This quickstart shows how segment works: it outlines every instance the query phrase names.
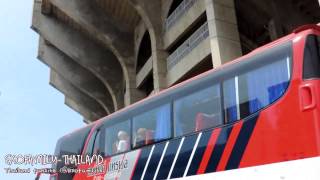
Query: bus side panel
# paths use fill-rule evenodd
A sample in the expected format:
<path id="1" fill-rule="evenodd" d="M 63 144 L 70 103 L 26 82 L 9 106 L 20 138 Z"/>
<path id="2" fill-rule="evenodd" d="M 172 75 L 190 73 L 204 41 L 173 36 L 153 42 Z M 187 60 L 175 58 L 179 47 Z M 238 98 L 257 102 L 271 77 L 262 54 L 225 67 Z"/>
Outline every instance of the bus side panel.
<path id="1" fill-rule="evenodd" d="M 182 177 L 213 172 L 224 170 L 225 167 L 232 168 L 237 168 L 240 162 L 240 158 L 245 148 L 255 124 L 257 117 L 257 115 L 244 120 L 241 120 L 231 125 L 202 132 L 176 139 L 164 142 L 143 148 L 139 157 L 136 162 L 137 164 L 132 173 L 131 179 L 169 179 Z M 121 180 L 124 176 L 119 176 Z"/>
<path id="2" fill-rule="evenodd" d="M 291 160 L 317 156 L 320 155 L 319 141 L 320 135 L 319 103 L 320 105 L 319 94 L 317 94 L 317 107 L 306 111 L 301 111 L 299 99 L 299 93 L 298 91 L 299 83 L 292 83 L 293 88 L 288 96 L 269 108 L 266 109 L 261 112 L 255 128 L 240 164 L 240 167 L 245 167 Z M 317 91 L 320 92 L 320 86 L 318 81 L 317 86 Z"/>
<path id="3" fill-rule="evenodd" d="M 304 110 L 303 122 L 307 121 L 305 122 L 311 121 L 313 128 L 314 133 L 315 131 L 315 141 L 315 145 L 317 145 L 318 155 L 320 155 L 320 79 L 316 80 L 308 80 L 304 81 L 300 89 L 300 97 L 300 98 L 304 97 L 302 98 L 304 99 L 300 99 L 300 107 L 302 108 L 306 108 L 302 106 L 308 106 L 306 107 L 309 108 Z M 301 93 L 303 89 L 301 89 L 303 87 L 308 87 L 306 90 L 308 95 L 306 96 L 308 97 L 303 96 L 301 96 L 302 94 Z M 307 105 L 302 103 L 303 102 L 308 104 Z M 310 107 L 309 103 L 310 104 L 312 105 Z M 312 103 L 313 104 L 315 105 L 313 107 Z"/>
<path id="4" fill-rule="evenodd" d="M 320 152 L 319 129 L 320 131 L 320 99 L 319 95 L 320 89 L 319 80 L 312 80 L 302 81 L 303 58 L 304 38 L 299 38 L 302 39 L 294 43 L 294 61 L 292 79 L 287 92 L 278 101 L 267 108 L 261 111 L 257 123 L 244 154 L 239 167 L 245 167 L 278 162 L 305 158 L 319 156 Z M 311 108 L 309 107 L 305 108 L 303 104 L 303 89 L 301 88 L 307 84 L 311 84 L 313 91 L 311 96 L 315 104 L 315 106 Z"/>
<path id="5" fill-rule="evenodd" d="M 152 179 L 154 178 L 159 179 L 176 178 L 220 171 L 227 169 L 234 169 L 238 168 L 243 154 L 249 141 L 250 137 L 254 136 L 252 133 L 255 128 L 256 123 L 259 118 L 259 113 L 230 125 L 202 132 L 176 139 L 145 147 L 141 149 L 127 153 L 117 155 L 105 160 L 105 174 L 77 174 L 75 179 L 142 179 Z M 78 167 L 86 169 L 94 167 L 95 165 L 84 166 Z M 265 161 L 259 164 L 266 164 Z"/>
<path id="6" fill-rule="evenodd" d="M 106 166 L 107 168 L 111 159 L 112 158 L 105 158 L 103 162 L 104 163 L 99 164 L 95 163 L 95 162 L 91 164 L 83 164 L 79 165 L 77 169 L 79 172 L 75 174 L 74 178 L 72 179 L 77 180 L 94 180 L 92 179 L 99 180 L 103 180 L 106 170 Z"/>
<path id="7" fill-rule="evenodd" d="M 319 94 L 320 90 L 320 81 L 319 79 L 316 83 L 316 95 L 315 93 L 316 97 L 316 111 L 315 118 L 316 116 L 315 121 L 316 119 L 315 125 L 316 123 L 315 129 L 316 127 L 315 131 L 317 132 L 317 142 L 318 148 L 317 146 L 319 153 L 320 151 L 320 92 Z"/>
<path id="8" fill-rule="evenodd" d="M 104 179 L 108 180 L 113 179 L 130 179 L 132 173 L 136 167 L 141 151 L 141 149 L 130 152 L 112 157 L 111 157 L 110 161 L 107 167 L 106 168 L 106 172 L 104 176 Z"/>
<path id="9" fill-rule="evenodd" d="M 73 179 L 76 180 L 93 180 L 114 179 L 130 179 L 132 175 L 132 173 L 136 168 L 138 160 L 140 156 L 142 150 L 138 150 L 127 153 L 111 157 L 109 157 L 104 159 L 103 164 L 98 164 L 94 163 L 90 165 L 86 164 L 78 166 L 78 170 L 82 172 L 81 173 L 77 173 Z"/>

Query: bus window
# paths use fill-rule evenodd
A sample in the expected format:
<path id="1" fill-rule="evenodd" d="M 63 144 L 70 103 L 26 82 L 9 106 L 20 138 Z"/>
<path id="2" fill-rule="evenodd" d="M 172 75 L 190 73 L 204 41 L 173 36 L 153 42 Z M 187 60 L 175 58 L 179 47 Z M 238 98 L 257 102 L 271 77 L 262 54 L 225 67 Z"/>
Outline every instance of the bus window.
<path id="1" fill-rule="evenodd" d="M 101 151 L 99 150 L 101 150 L 100 147 L 100 142 L 101 134 L 100 136 L 101 132 L 102 131 L 98 131 L 94 141 L 93 147 L 93 151 L 92 154 L 99 155 Z"/>
<path id="2" fill-rule="evenodd" d="M 291 69 L 291 51 L 287 48 L 290 46 L 284 46 L 273 50 L 266 54 L 257 57 L 257 63 L 244 73 L 227 80 L 223 81 L 224 107 L 225 117 L 227 122 L 232 122 L 246 117 L 258 111 L 272 103 L 281 97 L 286 90 L 289 84 Z"/>
<path id="3" fill-rule="evenodd" d="M 308 37 L 307 35 L 304 53 L 304 63 L 303 78 L 306 79 L 315 78 L 319 78 L 320 76 L 320 36 L 310 35 Z"/>
<path id="4" fill-rule="evenodd" d="M 89 141 L 86 149 L 86 153 L 84 154 L 91 156 L 93 155 L 93 148 L 95 141 L 95 139 L 97 135 L 97 131 L 95 130 L 92 135 Z"/>
<path id="5" fill-rule="evenodd" d="M 223 82 L 223 86 L 224 102 L 224 112 L 227 122 L 231 122 L 235 121 L 240 118 L 239 101 L 239 97 L 238 90 L 236 90 L 236 87 L 238 87 L 238 77 L 236 78 L 229 79 Z"/>
<path id="6" fill-rule="evenodd" d="M 245 98 L 240 99 L 241 106 L 248 107 L 248 113 L 252 114 L 265 107 L 280 98 L 287 88 L 290 78 L 289 62 L 288 57 L 278 57 L 282 59 L 277 61 L 256 69 L 244 74 L 239 77 L 239 84 L 246 85 L 245 89 L 243 88 L 239 88 L 239 92 L 243 91 L 242 94 L 247 94 L 247 96 L 242 96 Z M 242 113 L 242 118 L 250 114 Z M 244 107 L 240 109 L 245 109 Z M 269 75 L 272 74 L 272 76 Z"/>
<path id="7" fill-rule="evenodd" d="M 130 120 L 128 120 L 109 126 L 107 126 L 104 131 L 105 131 L 105 147 L 104 152 L 106 156 L 108 156 L 119 153 L 129 151 L 130 149 Z"/>
<path id="8" fill-rule="evenodd" d="M 134 147 L 138 147 L 170 138 L 171 134 L 171 108 L 170 104 L 166 104 L 161 106 L 134 117 L 133 120 L 133 145 Z"/>
<path id="9" fill-rule="evenodd" d="M 221 104 L 220 85 L 214 85 L 200 91 L 191 94 L 174 101 L 174 116 L 175 132 L 175 136 L 179 136 L 193 132 L 208 128 L 217 126 L 223 124 L 221 114 Z"/>

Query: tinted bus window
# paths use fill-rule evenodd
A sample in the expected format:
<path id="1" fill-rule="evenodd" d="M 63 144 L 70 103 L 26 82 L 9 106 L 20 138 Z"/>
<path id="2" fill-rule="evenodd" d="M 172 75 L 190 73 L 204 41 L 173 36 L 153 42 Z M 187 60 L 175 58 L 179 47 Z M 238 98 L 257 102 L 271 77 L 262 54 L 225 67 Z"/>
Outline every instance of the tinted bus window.
<path id="1" fill-rule="evenodd" d="M 179 99 L 174 102 L 174 117 L 175 131 L 175 135 L 178 136 L 193 132 L 223 124 L 223 120 L 221 114 L 221 104 L 220 85 L 215 85 L 191 94 L 186 96 Z"/>
<path id="2" fill-rule="evenodd" d="M 238 88 L 238 78 L 231 78 L 233 79 L 226 80 L 223 84 L 224 103 L 225 118 L 226 118 L 228 122 L 232 122 L 235 121 L 240 118 L 239 101 L 239 96 L 238 92 L 240 92 L 235 88 Z"/>
<path id="3" fill-rule="evenodd" d="M 171 104 L 167 104 L 146 112 L 133 118 L 133 147 L 137 147 L 160 141 L 166 139 L 170 138 L 171 134 Z"/>
<path id="4" fill-rule="evenodd" d="M 320 36 L 310 35 L 308 37 L 307 35 L 306 42 L 304 52 L 304 63 L 303 78 L 307 79 L 314 78 L 319 78 L 320 76 Z"/>
<path id="5" fill-rule="evenodd" d="M 101 151 L 99 150 L 101 150 L 100 147 L 100 143 L 101 133 L 102 132 L 98 131 L 94 141 L 92 154 L 94 154 L 99 155 Z"/>
<path id="6" fill-rule="evenodd" d="M 130 150 L 130 120 L 127 120 L 110 126 L 108 126 L 104 129 L 105 133 L 105 147 L 104 152 L 107 156 L 123 152 Z"/>
<path id="7" fill-rule="evenodd" d="M 276 49 L 274 49 L 263 55 L 255 57 L 258 63 L 255 64 L 243 73 L 240 74 L 223 82 L 224 102 L 224 109 L 227 122 L 232 122 L 236 120 L 244 118 L 256 112 L 272 103 L 281 97 L 286 90 L 289 84 L 291 69 L 291 51 L 288 46 L 281 46 Z"/>
<path id="8" fill-rule="evenodd" d="M 271 63 L 262 67 L 253 70 L 249 72 L 239 76 L 239 84 L 246 85 L 244 88 L 240 88 L 239 92 L 247 96 L 240 96 L 240 105 L 247 107 L 250 114 L 254 113 L 278 99 L 285 91 L 289 83 L 290 76 L 289 63 L 288 57 L 282 57 L 279 61 Z"/>

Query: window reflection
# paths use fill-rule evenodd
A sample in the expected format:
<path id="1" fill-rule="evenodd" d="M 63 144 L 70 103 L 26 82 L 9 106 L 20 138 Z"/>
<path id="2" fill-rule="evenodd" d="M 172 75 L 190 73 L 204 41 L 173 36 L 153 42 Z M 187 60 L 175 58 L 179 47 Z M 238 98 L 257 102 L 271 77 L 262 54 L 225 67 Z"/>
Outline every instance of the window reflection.
<path id="1" fill-rule="evenodd" d="M 200 130 L 220 125 L 222 124 L 221 110 L 220 85 L 214 85 L 202 90 L 184 97 L 174 102 L 174 111 L 175 135 L 178 136 Z"/>
<path id="2" fill-rule="evenodd" d="M 107 156 L 110 155 L 123 152 L 130 150 L 130 121 L 128 120 L 126 121 L 125 121 L 106 127 L 105 132 L 105 153 Z"/>
<path id="3" fill-rule="evenodd" d="M 133 147 L 137 147 L 145 145 L 165 139 L 169 138 L 171 135 L 171 111 L 170 104 L 165 104 L 167 105 L 164 105 L 154 109 L 141 114 L 133 118 Z"/>

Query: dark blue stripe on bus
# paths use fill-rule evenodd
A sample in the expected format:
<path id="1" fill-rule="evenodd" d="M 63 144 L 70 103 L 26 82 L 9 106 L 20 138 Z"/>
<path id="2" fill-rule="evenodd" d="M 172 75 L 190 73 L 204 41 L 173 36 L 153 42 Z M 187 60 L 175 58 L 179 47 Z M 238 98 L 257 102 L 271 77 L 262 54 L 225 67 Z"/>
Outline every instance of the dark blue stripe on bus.
<path id="1" fill-rule="evenodd" d="M 182 146 L 176 162 L 170 178 L 175 178 L 182 177 L 186 168 L 189 158 L 191 154 L 197 138 L 198 137 L 198 133 L 194 135 L 188 136 L 186 137 Z"/>
<path id="2" fill-rule="evenodd" d="M 171 140 L 169 143 L 165 154 L 161 165 L 156 179 L 166 179 L 168 175 L 172 164 L 176 153 L 178 148 L 181 141 L 181 139 L 174 139 L 176 140 Z"/>
<path id="3" fill-rule="evenodd" d="M 219 163 L 224 150 L 230 134 L 233 127 L 234 126 L 229 126 L 231 127 L 226 127 L 222 128 L 219 136 L 215 145 L 212 153 L 210 158 L 205 173 L 215 172 Z"/>
<path id="4" fill-rule="evenodd" d="M 208 142 L 213 131 L 211 130 L 209 131 L 203 132 L 200 140 L 198 144 L 198 146 L 195 152 L 194 157 L 191 163 L 188 171 L 187 176 L 196 175 L 198 169 L 202 160 L 202 155 L 203 157 L 206 148 L 208 144 Z"/>
<path id="5" fill-rule="evenodd" d="M 140 157 L 139 157 L 136 167 L 134 171 L 134 173 L 132 177 L 133 180 L 138 180 L 138 179 L 140 180 L 141 177 L 149 155 L 152 146 L 149 146 L 145 148 L 142 148 Z"/>
<path id="6" fill-rule="evenodd" d="M 226 170 L 238 168 L 244 152 L 251 136 L 254 128 L 256 124 L 258 118 L 258 114 L 256 115 L 255 115 L 249 119 L 245 120 L 242 128 L 240 131 L 239 135 L 233 149 L 229 158 L 229 160 L 226 166 Z"/>
<path id="7" fill-rule="evenodd" d="M 153 179 L 155 172 L 159 162 L 165 146 L 165 143 L 161 143 L 156 145 L 155 146 L 155 147 L 148 166 L 145 174 L 144 179 Z"/>

